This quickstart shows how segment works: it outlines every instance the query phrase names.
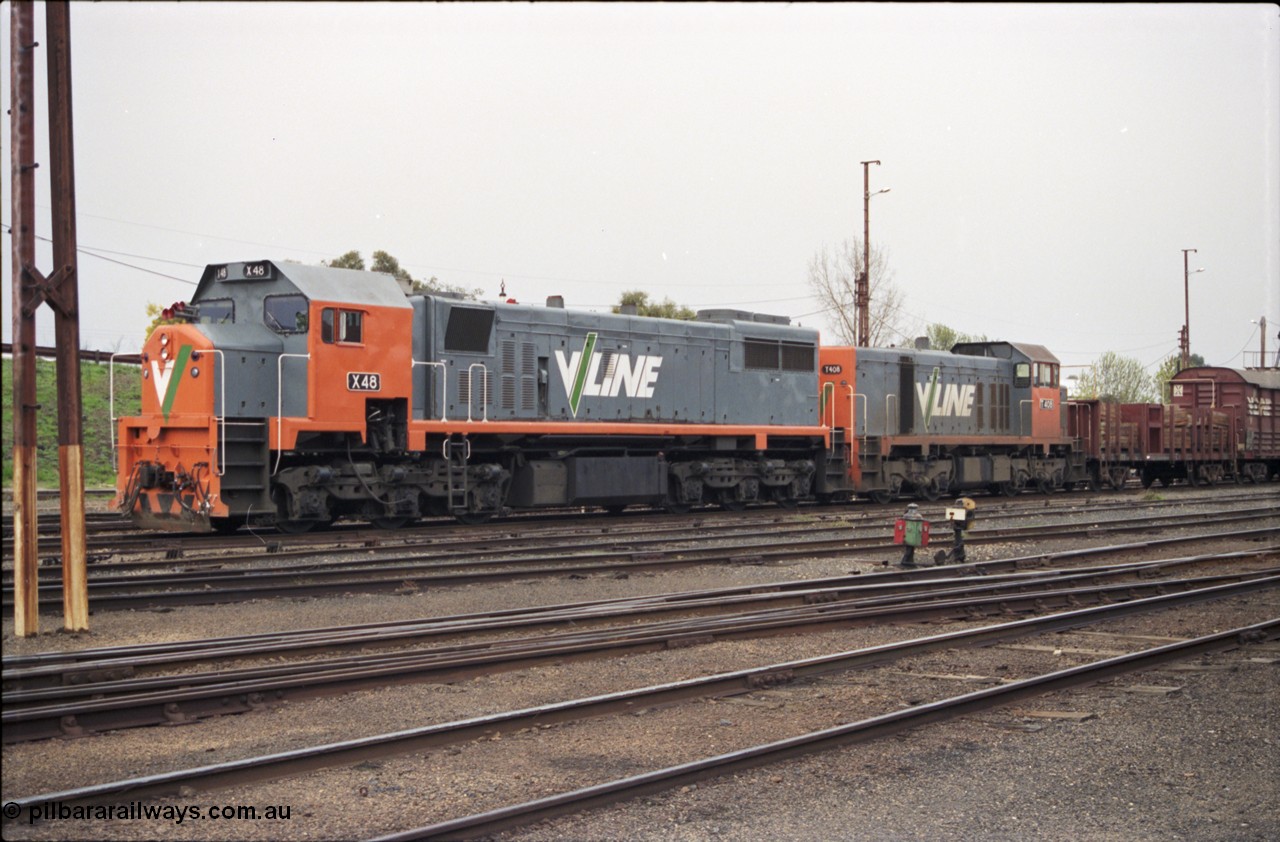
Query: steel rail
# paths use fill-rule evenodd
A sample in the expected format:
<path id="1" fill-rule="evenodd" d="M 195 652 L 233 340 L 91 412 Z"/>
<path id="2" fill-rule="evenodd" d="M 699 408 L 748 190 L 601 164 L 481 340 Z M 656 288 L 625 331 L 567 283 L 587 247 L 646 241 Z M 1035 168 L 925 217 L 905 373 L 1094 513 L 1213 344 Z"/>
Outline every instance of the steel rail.
<path id="1" fill-rule="evenodd" d="M 495 523 L 477 533 L 476 528 L 428 522 L 396 531 L 373 529 L 353 524 L 338 526 L 327 532 L 292 535 L 243 533 L 237 536 L 146 532 L 120 538 L 128 539 L 112 546 L 106 538 L 92 546 L 98 556 L 127 552 L 146 553 L 148 547 L 136 548 L 133 543 L 165 545 L 156 551 L 171 557 L 176 551 L 189 562 L 206 561 L 211 563 L 226 562 L 226 556 L 185 557 L 186 548 L 174 546 L 175 540 L 206 550 L 242 548 L 259 551 L 264 545 L 280 557 L 294 557 L 320 547 L 350 547 L 357 551 L 426 547 L 446 543 L 455 547 L 476 544 L 528 543 L 523 536 L 492 534 L 529 522 L 526 517 Z M 812 531 L 814 514 L 811 508 L 798 513 L 757 508 L 746 515 L 709 510 L 696 515 L 674 518 L 658 515 L 634 517 L 636 534 L 648 536 L 658 532 L 674 533 L 736 530 L 759 522 L 762 515 L 773 519 L 776 529 Z M 1062 513 L 1057 509 L 1045 510 L 1045 501 L 1037 504 L 1002 502 L 984 508 L 983 524 L 1017 518 L 1020 512 L 1032 511 L 1039 515 Z M 882 528 L 883 512 L 850 511 L 846 508 L 838 513 L 820 514 L 816 517 L 830 522 L 833 530 L 849 525 L 858 528 L 863 520 L 872 528 Z M 540 520 L 549 533 L 561 532 L 567 536 L 577 535 L 592 527 L 567 526 L 563 520 Z M 1228 505 L 1234 501 L 1258 502 L 1259 494 L 1216 496 L 1198 502 Z M 1106 503 L 1088 508 L 1088 513 L 1107 514 L 1119 509 L 1133 510 L 1134 503 Z M 627 522 L 608 515 L 605 532 L 622 537 L 628 533 Z M 1146 510 L 1189 505 L 1188 501 L 1141 501 L 1138 506 Z M 574 513 L 575 523 L 585 519 L 589 522 L 607 517 L 602 515 Z M 40 550 L 55 559 L 60 547 L 52 543 Z M 151 565 L 172 559 L 150 559 Z M 533 540 L 545 540 L 544 534 Z"/>
<path id="2" fill-rule="evenodd" d="M 732 695 L 824 674 L 866 668 L 894 660 L 960 646 L 983 646 L 1031 635 L 1061 631 L 1146 612 L 1236 596 L 1252 590 L 1275 586 L 1275 582 L 1255 581 L 1078 610 L 851 651 L 540 706 L 245 759 L 12 799 L 22 812 L 58 801 L 69 805 L 111 803 L 123 796 L 135 799 L 176 795 L 189 790 L 203 791 L 258 782 L 468 741 L 487 735 L 511 733 L 537 725 L 561 723 L 691 699 Z M 1269 637 L 1276 636 L 1279 619 L 1260 630 Z M 1233 640 L 1252 627 L 1222 634 Z M 1198 653 L 1180 649 L 1170 660 Z M 911 708 L 888 716 L 893 717 L 919 709 Z"/>
<path id="3" fill-rule="evenodd" d="M 284 550 L 281 541 L 246 546 L 245 542 L 234 540 L 233 546 L 251 549 L 250 556 L 219 554 L 189 557 L 182 548 L 173 548 L 166 535 L 165 558 L 115 562 L 94 568 L 95 581 L 117 581 L 112 577 L 131 570 L 201 565 L 227 565 L 261 560 L 263 548 L 274 559 L 312 559 L 306 564 L 289 566 L 276 564 L 271 569 L 277 571 L 314 569 L 318 547 L 324 546 L 326 554 L 360 554 L 360 558 L 325 563 L 333 568 L 351 565 L 369 566 L 370 556 L 413 552 L 409 555 L 381 559 L 381 563 L 416 562 L 438 557 L 452 560 L 493 557 L 503 551 L 554 548 L 561 557 L 568 551 L 600 551 L 600 537 L 578 528 L 556 536 L 550 534 L 491 536 L 462 535 L 457 539 L 395 539 L 361 530 L 349 540 L 326 539 L 308 542 L 305 547 Z M 864 523 L 843 519 L 818 525 L 810 521 L 789 522 L 778 518 L 766 527 L 759 526 L 759 519 L 726 523 L 702 522 L 666 530 L 658 537 L 653 537 L 655 530 L 641 527 L 633 534 L 623 530 L 603 530 L 620 550 L 633 552 L 642 547 L 666 547 L 683 541 L 705 539 L 709 532 L 734 531 L 736 541 L 766 536 L 769 544 L 791 535 L 811 535 L 841 531 L 852 527 L 854 534 L 842 540 L 882 545 L 886 526 L 880 519 Z M 1106 530 L 1114 526 L 1137 529 L 1140 524 L 1178 526 L 1252 519 L 1250 515 L 1269 516 L 1276 510 L 1271 507 L 1196 513 L 1189 519 L 1184 515 L 1154 515 L 1093 521 L 1081 527 L 1089 531 Z M 970 537 L 977 542 L 1016 539 L 1022 534 L 1017 529 L 1045 529 L 1053 526 L 1016 527 L 1011 532 L 991 528 L 994 521 L 1023 519 L 1017 514 L 984 515 L 982 534 Z M 197 541 L 201 549 L 216 548 L 224 543 L 201 539 Z M 52 581 L 58 580 L 58 569 L 49 571 Z M 866 530 L 877 534 L 860 536 L 856 532 Z M 1054 511 L 1052 515 L 1079 515 Z M 742 529 L 761 528 L 759 533 Z M 181 575 L 199 575 L 195 570 Z M 743 544 L 753 548 L 760 544 Z"/>
<path id="4" fill-rule="evenodd" d="M 542 576 L 662 569 L 709 564 L 759 564 L 799 558 L 812 558 L 836 552 L 886 550 L 895 548 L 881 539 L 863 545 L 856 539 L 794 541 L 783 547 L 770 543 L 701 549 L 685 548 L 662 553 L 597 552 L 513 560 L 492 559 L 464 564 L 403 562 L 376 564 L 345 563 L 304 569 L 246 569 L 209 573 L 202 571 L 151 576 L 96 577 L 87 584 L 95 609 L 168 605 L 214 604 L 251 598 L 306 595 L 353 591 L 380 592 L 401 589 L 407 580 L 421 585 L 451 585 Z M 981 534 L 966 539 L 969 544 L 1079 536 L 1081 530 L 1097 535 L 1102 529 L 1070 525 Z M 1238 532 L 1151 539 L 1141 543 L 1153 547 L 1175 542 L 1269 537 L 1280 534 L 1280 520 L 1276 526 Z M 57 581 L 40 584 L 41 605 L 52 608 L 61 604 L 61 586 Z M 1278 520 L 1274 511 L 1267 508 L 1258 514 L 1233 518 L 1217 516 L 1205 522 L 1219 525 L 1234 520 Z M 1105 530 L 1115 532 L 1142 531 L 1151 527 L 1128 522 Z M 202 584 L 199 589 L 165 590 L 192 583 Z M 12 606 L 12 589 L 5 592 L 4 606 Z M 433 570 L 464 568 L 456 573 L 427 573 Z M 630 561 L 607 561 L 628 554 Z M 210 587 L 216 583 L 230 584 L 223 588 Z M 1198 525 L 1184 520 L 1182 527 Z"/>
<path id="5" fill-rule="evenodd" d="M 474 838 L 558 816 L 571 814 L 624 800 L 845 745 L 873 740 L 914 728 L 1009 704 L 1023 699 L 1097 683 L 1108 678 L 1199 655 L 1233 649 L 1248 643 L 1280 637 L 1280 618 L 1198 638 L 1099 661 L 926 704 L 803 735 L 473 815 L 374 838 L 368 842 L 410 842 L 414 840 Z"/>
<path id="6" fill-rule="evenodd" d="M 878 573 L 747 586 L 735 586 L 467 614 L 197 640 L 51 652 L 4 658 L 2 675 L 6 704 L 19 701 L 14 691 L 49 686 L 60 688 L 139 676 L 160 667 L 189 666 L 202 663 L 307 654 L 349 647 L 367 650 L 389 646 L 404 646 L 429 639 L 574 625 L 620 621 L 676 613 L 741 611 L 752 605 L 837 602 L 861 604 L 965 596 L 1057 584 L 1132 576 L 1149 577 L 1180 567 L 1266 557 L 1267 551 L 1253 550 L 1079 568 L 1040 569 L 1032 572 L 991 573 L 980 578 L 962 577 L 904 579 L 899 575 Z"/>
<path id="7" fill-rule="evenodd" d="M 447 681 L 567 659 L 594 658 L 772 634 L 788 634 L 873 621 L 900 622 L 946 619 L 978 619 L 986 612 L 1003 613 L 1078 605 L 1087 600 L 1137 599 L 1144 593 L 1163 594 L 1178 588 L 1196 589 L 1208 583 L 1255 581 L 1280 584 L 1280 570 L 1266 575 L 1242 574 L 1193 580 L 1169 580 L 986 597 L 869 607 L 830 603 L 595 632 L 576 632 L 548 637 L 494 642 L 372 657 L 359 656 L 242 671 L 190 674 L 119 682 L 124 691 L 114 696 L 112 681 L 72 690 L 93 698 L 14 709 L 7 699 L 3 718 L 5 743 L 181 721 L 259 709 L 274 701 L 330 695 L 386 685 L 389 681 Z"/>

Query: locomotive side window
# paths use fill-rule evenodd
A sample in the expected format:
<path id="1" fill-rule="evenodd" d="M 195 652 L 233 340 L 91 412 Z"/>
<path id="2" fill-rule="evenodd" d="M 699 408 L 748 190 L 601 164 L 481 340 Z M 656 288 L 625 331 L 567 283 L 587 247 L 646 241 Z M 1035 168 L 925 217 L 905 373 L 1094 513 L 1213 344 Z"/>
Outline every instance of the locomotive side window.
<path id="1" fill-rule="evenodd" d="M 342 311 L 338 341 L 349 343 L 362 343 L 362 335 L 363 313 L 359 311 Z"/>
<path id="2" fill-rule="evenodd" d="M 264 301 L 264 322 L 272 331 L 283 334 L 295 334 L 306 333 L 308 329 L 308 299 L 303 295 L 288 295 L 268 296 Z"/>
<path id="3" fill-rule="evenodd" d="M 336 310 L 332 308 L 323 308 L 321 315 L 321 338 L 323 342 L 331 344 L 335 342 L 343 343 L 358 344 L 362 343 L 363 325 L 363 311 Z"/>
<path id="4" fill-rule="evenodd" d="M 1026 388 L 1030 386 L 1031 382 L 1031 367 L 1029 363 L 1020 362 L 1015 365 L 1015 375 L 1014 388 Z"/>
<path id="5" fill-rule="evenodd" d="M 444 347 L 446 351 L 478 353 L 488 353 L 494 318 L 494 310 L 454 306 L 451 309 L 445 331 Z"/>

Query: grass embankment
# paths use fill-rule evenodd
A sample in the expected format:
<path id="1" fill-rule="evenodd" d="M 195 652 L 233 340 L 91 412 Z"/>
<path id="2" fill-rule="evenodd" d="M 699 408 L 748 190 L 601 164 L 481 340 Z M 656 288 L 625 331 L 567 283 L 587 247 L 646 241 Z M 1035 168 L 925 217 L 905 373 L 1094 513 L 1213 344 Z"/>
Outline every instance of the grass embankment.
<path id="1" fill-rule="evenodd" d="M 111 415 L 109 369 L 108 363 L 86 363 L 81 364 L 83 453 L 85 464 L 85 484 L 87 488 L 112 487 L 115 483 L 111 454 Z M 55 361 L 38 359 L 36 363 L 37 402 L 41 407 L 37 414 L 37 482 L 39 487 L 56 489 L 58 485 L 57 389 Z M 12 359 L 2 360 L 2 406 L 3 484 L 7 490 L 12 486 L 13 458 L 13 400 Z M 140 405 L 140 379 L 136 366 L 115 365 L 115 417 L 138 414 Z"/>

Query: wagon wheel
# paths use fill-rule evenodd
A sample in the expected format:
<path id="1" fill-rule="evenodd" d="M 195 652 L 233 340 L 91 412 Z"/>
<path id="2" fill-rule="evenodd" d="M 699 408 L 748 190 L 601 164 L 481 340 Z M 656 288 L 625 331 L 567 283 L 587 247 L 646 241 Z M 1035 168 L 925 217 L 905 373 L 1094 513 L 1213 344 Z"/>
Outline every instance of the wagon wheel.
<path id="1" fill-rule="evenodd" d="M 886 489 L 876 489 L 866 493 L 867 498 L 872 502 L 876 504 L 883 505 L 887 504 L 893 501 L 895 495 Z"/>
<path id="2" fill-rule="evenodd" d="M 493 519 L 494 511 L 477 511 L 475 512 L 458 512 L 454 514 L 455 519 L 460 523 L 471 526 L 483 525 Z"/>
<path id="3" fill-rule="evenodd" d="M 412 519 L 407 516 L 387 516 L 385 517 L 375 517 L 370 519 L 371 524 L 379 529 L 390 530 L 394 530 L 399 529 L 407 525 Z"/>
<path id="4" fill-rule="evenodd" d="M 941 481 L 942 477 L 938 477 L 916 485 L 916 493 L 920 498 L 930 502 L 938 500 L 943 494 L 945 487 Z"/>

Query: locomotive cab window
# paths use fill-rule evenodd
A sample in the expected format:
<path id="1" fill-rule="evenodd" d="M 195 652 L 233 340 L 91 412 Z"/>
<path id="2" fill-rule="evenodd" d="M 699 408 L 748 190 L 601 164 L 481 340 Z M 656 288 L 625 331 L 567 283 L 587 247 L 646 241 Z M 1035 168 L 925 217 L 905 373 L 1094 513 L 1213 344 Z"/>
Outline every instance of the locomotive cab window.
<path id="1" fill-rule="evenodd" d="M 333 308 L 323 308 L 321 315 L 321 338 L 323 342 L 330 344 L 334 343 L 359 344 L 363 343 L 363 311 L 341 310 Z"/>
<path id="2" fill-rule="evenodd" d="M 1014 384 L 1015 388 L 1028 388 L 1031 384 L 1031 363 L 1020 362 L 1015 365 L 1015 375 Z"/>
<path id="3" fill-rule="evenodd" d="M 264 323 L 274 332 L 284 334 L 297 334 L 306 333 L 308 329 L 308 316 L 309 302 L 305 295 L 281 295 L 277 296 L 268 296 L 264 301 Z"/>
<path id="4" fill-rule="evenodd" d="M 230 299 L 211 299 L 199 302 L 197 306 L 198 322 L 202 324 L 215 324 L 232 323 L 234 319 L 234 302 Z"/>
<path id="5" fill-rule="evenodd" d="M 1034 363 L 1034 382 L 1036 386 L 1049 387 L 1055 387 L 1059 385 L 1058 374 L 1059 366 L 1055 364 L 1045 363 Z"/>

